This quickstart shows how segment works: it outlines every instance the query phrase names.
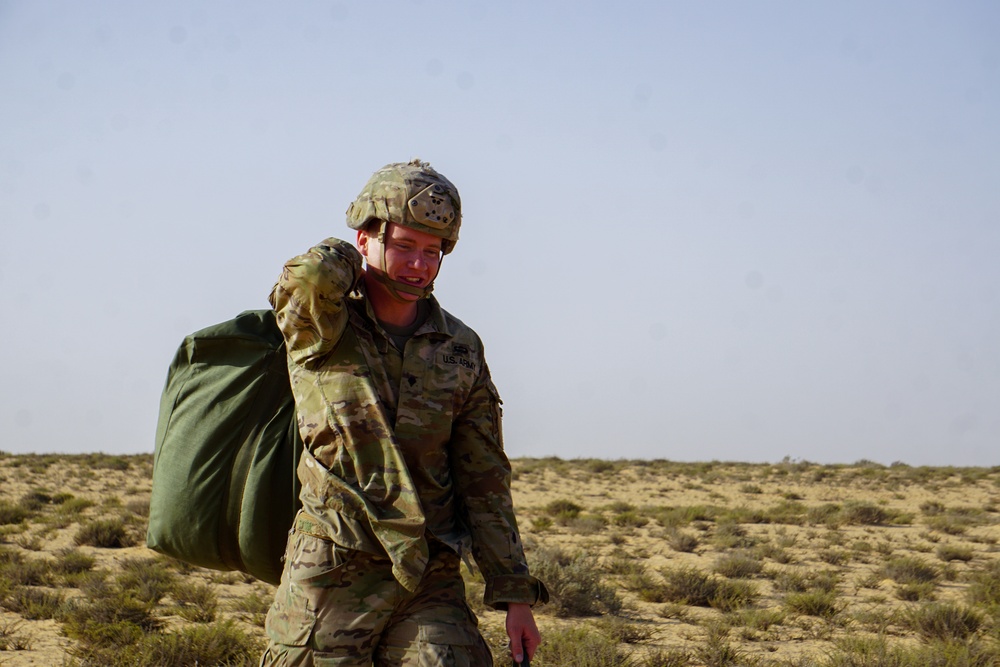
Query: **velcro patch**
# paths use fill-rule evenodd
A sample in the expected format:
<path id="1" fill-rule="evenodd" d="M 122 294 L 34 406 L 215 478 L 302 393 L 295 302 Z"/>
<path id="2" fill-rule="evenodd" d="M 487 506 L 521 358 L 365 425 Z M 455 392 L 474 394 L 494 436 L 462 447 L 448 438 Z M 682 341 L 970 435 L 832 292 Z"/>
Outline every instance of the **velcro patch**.
<path id="1" fill-rule="evenodd" d="M 434 184 L 429 186 L 409 199 L 408 204 L 409 211 L 415 221 L 433 229 L 446 229 L 455 221 L 456 215 L 451 199 L 443 186 Z"/>

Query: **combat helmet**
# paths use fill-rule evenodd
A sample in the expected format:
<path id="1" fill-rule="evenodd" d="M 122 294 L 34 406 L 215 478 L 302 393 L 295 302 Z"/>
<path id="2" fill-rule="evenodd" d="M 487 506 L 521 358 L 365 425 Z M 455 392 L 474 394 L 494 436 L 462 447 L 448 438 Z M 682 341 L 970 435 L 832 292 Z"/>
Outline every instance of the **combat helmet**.
<path id="1" fill-rule="evenodd" d="M 377 234 L 383 251 L 382 263 L 385 267 L 385 232 L 389 222 L 442 238 L 442 254 L 449 254 L 457 243 L 461 221 L 461 201 L 456 187 L 446 178 L 431 167 L 429 163 L 414 159 L 409 162 L 388 164 L 374 173 L 346 212 L 348 227 L 357 230 L 365 229 L 374 219 L 382 222 Z M 433 283 L 424 289 L 418 290 L 407 284 L 380 275 L 381 279 L 392 289 L 425 296 L 433 289 Z"/>

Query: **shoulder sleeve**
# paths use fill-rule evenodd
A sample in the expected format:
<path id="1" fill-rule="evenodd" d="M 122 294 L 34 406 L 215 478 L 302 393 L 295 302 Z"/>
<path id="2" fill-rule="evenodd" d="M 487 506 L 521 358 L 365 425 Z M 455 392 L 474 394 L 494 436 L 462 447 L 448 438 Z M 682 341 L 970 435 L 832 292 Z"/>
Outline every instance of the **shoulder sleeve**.
<path id="1" fill-rule="evenodd" d="M 268 299 L 276 313 L 277 323 L 285 339 L 289 356 L 295 363 L 304 364 L 330 351 L 339 341 L 347 325 L 346 296 L 355 286 L 361 274 L 362 256 L 349 242 L 330 237 L 304 254 L 287 261 Z"/>
<path id="2" fill-rule="evenodd" d="M 548 601 L 548 593 L 543 583 L 529 574 L 514 512 L 511 491 L 511 467 L 503 448 L 501 428 L 501 402 L 484 359 L 479 376 L 454 426 L 450 447 L 453 477 L 461 516 L 471 535 L 473 555 L 486 581 L 484 603 L 494 608 L 503 609 L 511 602 L 534 604 Z"/>

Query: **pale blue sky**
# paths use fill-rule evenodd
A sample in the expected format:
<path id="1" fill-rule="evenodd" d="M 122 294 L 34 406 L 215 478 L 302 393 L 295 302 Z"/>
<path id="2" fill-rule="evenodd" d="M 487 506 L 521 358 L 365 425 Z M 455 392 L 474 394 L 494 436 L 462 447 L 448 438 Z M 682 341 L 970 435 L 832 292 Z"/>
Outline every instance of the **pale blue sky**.
<path id="1" fill-rule="evenodd" d="M 0 0 L 0 285 L 6 341 L 0 352 L 0 450 L 16 452 L 151 452 L 159 396 L 167 365 L 184 334 L 254 308 L 261 308 L 283 261 L 329 235 L 349 236 L 343 213 L 372 171 L 386 163 L 421 156 L 457 183 L 466 216 L 460 243 L 444 264 L 436 293 L 444 306 L 480 332 L 505 405 L 507 449 L 512 456 L 814 461 L 973 465 L 1000 464 L 1000 7 L 992 2 L 350 2 L 39 2 Z"/>

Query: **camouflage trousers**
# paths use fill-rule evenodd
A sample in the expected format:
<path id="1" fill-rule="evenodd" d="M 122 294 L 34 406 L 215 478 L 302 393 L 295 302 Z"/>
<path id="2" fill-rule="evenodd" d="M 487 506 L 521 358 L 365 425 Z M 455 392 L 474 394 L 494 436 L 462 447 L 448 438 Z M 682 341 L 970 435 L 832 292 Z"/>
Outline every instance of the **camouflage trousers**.
<path id="1" fill-rule="evenodd" d="M 387 667 L 391 666 L 438 667 L 493 667 L 491 654 L 478 628 L 477 619 L 467 605 L 457 554 L 441 545 L 431 549 L 431 560 L 417 590 L 410 593 L 395 581 L 388 558 L 344 548 L 325 539 L 297 531 L 289 538 L 284 573 L 264 625 L 270 642 L 260 662 L 261 667 Z"/>

